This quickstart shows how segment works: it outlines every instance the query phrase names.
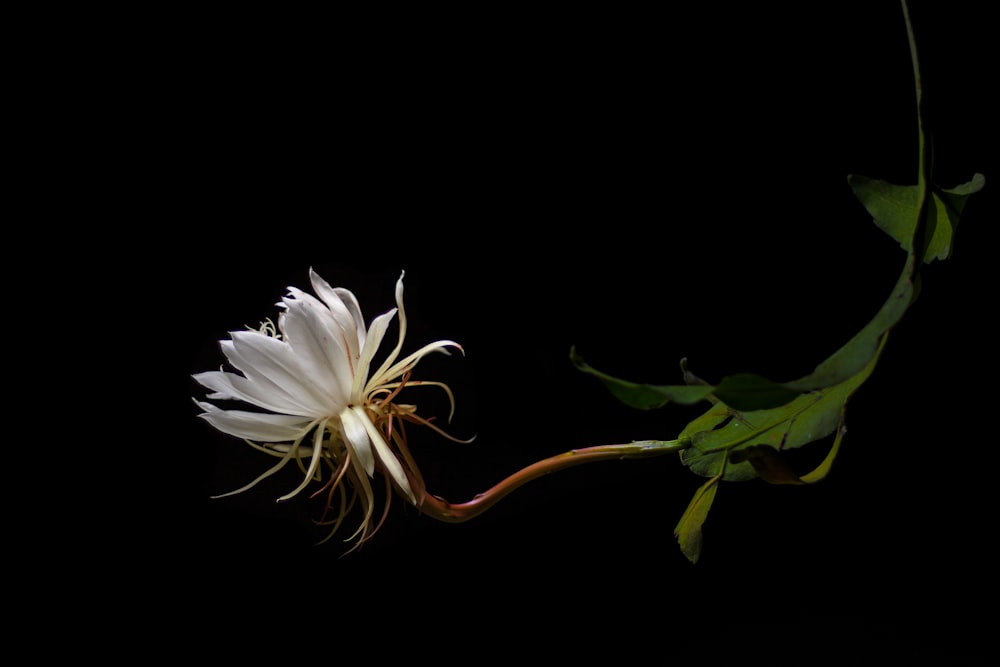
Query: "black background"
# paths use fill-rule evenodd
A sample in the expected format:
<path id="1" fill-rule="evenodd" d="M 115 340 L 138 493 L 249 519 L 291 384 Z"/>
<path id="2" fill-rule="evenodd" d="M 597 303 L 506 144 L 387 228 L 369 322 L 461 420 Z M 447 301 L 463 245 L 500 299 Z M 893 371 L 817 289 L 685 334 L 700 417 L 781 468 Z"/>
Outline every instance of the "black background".
<path id="1" fill-rule="evenodd" d="M 357 294 L 369 319 L 393 306 L 394 281 L 404 269 L 410 347 L 445 337 L 462 343 L 466 355 L 422 361 L 421 376 L 450 381 L 459 402 L 451 433 L 477 440 L 460 446 L 423 433 L 412 443 L 432 492 L 460 503 L 535 460 L 577 447 L 674 436 L 702 409 L 676 405 L 645 414 L 618 404 L 596 381 L 570 366 L 571 345 L 595 367 L 638 382 L 678 383 L 681 356 L 707 380 L 749 370 L 780 380 L 804 376 L 866 323 L 888 293 L 904 261 L 902 251 L 873 225 L 846 185 L 851 172 L 909 185 L 916 180 L 916 132 L 909 52 L 898 4 L 850 2 L 827 7 L 673 5 L 667 13 L 623 9 L 491 10 L 358 16 L 171 16 L 149 29 L 154 55 L 136 74 L 143 90 L 121 114 L 132 140 L 120 158 L 138 232 L 123 260 L 140 273 L 150 326 L 125 312 L 121 323 L 140 344 L 144 391 L 124 397 L 149 418 L 134 435 L 151 462 L 132 502 L 109 513 L 132 561 L 156 563 L 154 578 L 197 608 L 229 608 L 261 620 L 290 613 L 308 627 L 313 604 L 332 628 L 360 614 L 359 626 L 419 627 L 425 650 L 440 633 L 472 631 L 502 654 L 532 637 L 545 651 L 566 648 L 550 634 L 570 622 L 576 642 L 630 650 L 763 651 L 778 656 L 854 638 L 902 652 L 932 648 L 958 656 L 983 640 L 969 607 L 996 595 L 992 341 L 996 149 L 995 71 L 986 9 L 973 3 L 920 3 L 915 10 L 940 185 L 951 186 L 985 172 L 988 186 L 970 199 L 952 260 L 927 267 L 923 295 L 894 331 L 878 368 L 849 405 L 848 439 L 829 479 L 810 487 L 774 487 L 758 481 L 724 485 L 708 518 L 702 561 L 692 566 L 680 553 L 671 531 L 700 482 L 673 457 L 593 464 L 534 481 L 467 525 L 442 525 L 397 502 L 381 532 L 361 550 L 344 557 L 339 541 L 316 547 L 315 503 L 273 501 L 298 481 L 293 472 L 234 498 L 209 499 L 257 476 L 271 462 L 199 420 L 191 396 L 203 396 L 190 374 L 219 367 L 218 339 L 270 316 L 288 284 L 306 288 L 308 268 Z M 803 470 L 826 452 L 818 443 L 801 454 Z M 439 399 L 427 395 L 425 412 L 445 415 Z"/>

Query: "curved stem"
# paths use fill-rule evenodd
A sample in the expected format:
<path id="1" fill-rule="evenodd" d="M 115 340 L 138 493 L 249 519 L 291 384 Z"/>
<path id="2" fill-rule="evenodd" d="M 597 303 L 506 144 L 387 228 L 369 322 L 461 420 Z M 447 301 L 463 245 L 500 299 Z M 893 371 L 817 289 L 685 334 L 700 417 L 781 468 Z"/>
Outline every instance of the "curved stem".
<path id="1" fill-rule="evenodd" d="M 915 35 L 907 0 L 901 0 L 909 47 L 914 80 L 918 133 L 918 217 L 914 231 L 913 242 L 913 250 L 919 264 L 923 262 L 924 252 L 930 240 L 931 231 L 928 220 L 929 192 L 932 182 L 932 170 L 933 148 L 926 120 L 923 84 Z"/>
<path id="2" fill-rule="evenodd" d="M 463 503 L 453 504 L 444 499 L 427 493 L 423 488 L 418 506 L 421 512 L 438 520 L 451 523 L 460 523 L 478 516 L 515 490 L 527 483 L 550 473 L 586 463 L 619 459 L 649 457 L 684 450 L 692 444 L 689 437 L 670 441 L 647 440 L 623 444 L 597 446 L 572 450 L 538 461 L 523 468 L 469 501 Z"/>

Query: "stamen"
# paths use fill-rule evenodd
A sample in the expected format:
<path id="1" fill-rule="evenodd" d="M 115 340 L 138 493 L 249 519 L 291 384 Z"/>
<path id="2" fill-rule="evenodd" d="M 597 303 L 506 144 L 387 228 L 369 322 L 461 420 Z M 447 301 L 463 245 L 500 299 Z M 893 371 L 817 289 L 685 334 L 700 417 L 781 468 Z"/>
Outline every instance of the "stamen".
<path id="1" fill-rule="evenodd" d="M 325 490 L 329 489 L 332 495 L 334 487 L 338 486 L 349 465 L 350 452 L 348 450 L 343 461 L 339 462 L 336 467 L 332 466 L 334 469 L 329 481 L 310 496 L 310 498 L 315 498 Z M 329 500 L 327 508 L 329 508 Z M 324 517 L 326 511 L 324 509 Z"/>
<path id="2" fill-rule="evenodd" d="M 385 475 L 383 478 L 385 483 L 386 495 L 383 511 L 379 520 L 371 532 L 361 538 L 354 548 L 358 548 L 365 542 L 373 537 L 383 525 L 388 515 L 392 498 L 392 485 L 389 476 Z"/>

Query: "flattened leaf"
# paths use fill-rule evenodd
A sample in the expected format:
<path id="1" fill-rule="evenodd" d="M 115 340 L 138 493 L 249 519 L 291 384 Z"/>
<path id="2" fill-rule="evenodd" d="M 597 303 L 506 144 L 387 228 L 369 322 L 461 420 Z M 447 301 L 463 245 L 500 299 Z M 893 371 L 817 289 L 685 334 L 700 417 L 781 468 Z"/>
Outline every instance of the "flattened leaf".
<path id="1" fill-rule="evenodd" d="M 863 370 L 876 356 L 886 333 L 899 322 L 914 300 L 916 295 L 914 276 L 916 269 L 916 262 L 914 254 L 909 254 L 898 279 L 890 294 L 872 320 L 844 345 L 824 361 L 809 375 L 793 382 L 786 383 L 785 386 L 802 391 L 817 390 L 842 383 Z"/>
<path id="2" fill-rule="evenodd" d="M 919 185 L 902 186 L 859 175 L 849 175 L 848 181 L 855 195 L 870 214 L 877 226 L 898 242 L 907 253 L 911 253 L 913 240 L 919 209 Z M 928 203 L 928 242 L 922 254 L 922 262 L 929 263 L 936 259 L 947 259 L 951 254 L 954 236 L 967 198 L 984 187 L 985 177 L 977 172 L 970 181 L 950 189 L 932 187 Z"/>
<path id="3" fill-rule="evenodd" d="M 962 202 L 961 206 L 955 206 L 956 213 L 960 215 L 964 207 L 964 200 L 970 195 L 982 190 L 985 184 L 985 176 L 980 173 L 974 173 L 973 177 L 967 183 L 959 185 L 949 189 L 943 189 L 939 191 L 943 194 L 943 198 L 953 201 L 955 197 L 961 198 Z"/>
<path id="4" fill-rule="evenodd" d="M 611 376 L 592 367 L 583 360 L 573 347 L 570 352 L 570 359 L 577 369 L 599 379 L 616 398 L 631 407 L 648 410 L 660 408 L 672 402 L 687 405 L 691 405 L 703 400 L 720 400 L 738 409 L 758 409 L 786 403 L 806 389 L 791 389 L 755 374 L 736 374 L 725 378 L 716 386 L 707 384 L 681 385 L 654 385 L 646 383 L 637 383 Z"/>
<path id="5" fill-rule="evenodd" d="M 728 375 L 715 387 L 714 396 L 720 401 L 736 409 L 743 410 L 757 410 L 787 404 L 802 393 L 799 389 L 789 388 L 789 384 L 780 384 L 758 375 L 747 373 Z"/>
<path id="6" fill-rule="evenodd" d="M 702 529 L 717 492 L 720 476 L 716 476 L 704 483 L 695 493 L 675 528 L 673 532 L 683 554 L 694 564 L 698 561 L 702 549 L 703 539 Z"/>
<path id="7" fill-rule="evenodd" d="M 570 352 L 570 360 L 580 371 L 594 376 L 601 380 L 611 393 L 626 405 L 640 409 L 655 409 L 663 406 L 670 402 L 685 404 L 693 404 L 705 399 L 713 392 L 714 388 L 706 385 L 694 386 L 683 385 L 667 386 L 658 386 L 632 382 L 613 377 L 597 370 L 590 366 L 578 355 L 574 346 Z"/>
<path id="8" fill-rule="evenodd" d="M 844 436 L 846 432 L 842 410 L 840 423 L 832 446 L 824 460 L 813 471 L 801 476 L 797 475 L 790 467 L 779 451 L 767 445 L 754 445 L 733 454 L 734 460 L 743 456 L 752 465 L 759 476 L 768 483 L 782 485 L 800 485 L 817 483 L 827 476 L 838 453 Z"/>
<path id="9" fill-rule="evenodd" d="M 816 367 L 812 373 L 798 380 L 782 383 L 777 383 L 754 374 L 736 374 L 726 377 L 717 385 L 702 384 L 686 385 L 655 385 L 634 383 L 607 375 L 589 366 L 571 348 L 571 359 L 578 369 L 599 378 L 617 398 L 628 405 L 641 409 L 655 409 L 670 403 L 692 404 L 704 399 L 721 401 L 734 410 L 749 411 L 764 410 L 790 404 L 805 394 L 838 385 L 861 373 L 875 358 L 886 333 L 901 319 L 915 298 L 915 284 L 913 279 L 916 268 L 915 256 L 910 254 L 891 293 L 873 319 L 842 347 Z"/>
<path id="10" fill-rule="evenodd" d="M 761 433 L 762 423 L 751 422 L 749 416 L 754 413 L 739 413 L 720 403 L 716 403 L 707 411 L 687 425 L 679 435 L 680 439 L 690 438 L 692 446 L 681 452 L 681 461 L 696 474 L 706 477 L 721 476 L 724 481 L 745 481 L 757 476 L 751 464 L 745 461 L 733 462 L 728 460 L 729 452 L 738 445 L 741 438 L 750 439 Z M 783 408 L 775 408 L 776 412 Z"/>
<path id="11" fill-rule="evenodd" d="M 736 374 L 725 377 L 716 385 L 656 385 L 632 382 L 607 375 L 589 366 L 571 349 L 571 359 L 579 369 L 600 379 L 619 400 L 638 409 L 656 409 L 671 403 L 692 404 L 704 399 L 719 400 L 736 410 L 753 411 L 786 405 L 800 395 L 838 385 L 861 372 L 875 357 L 885 334 L 899 322 L 916 297 L 918 281 L 918 261 L 911 249 L 917 224 L 920 186 L 900 186 L 853 174 L 848 180 L 857 195 L 879 225 L 909 253 L 896 284 L 881 308 L 864 328 L 805 377 L 789 382 L 776 382 L 755 374 Z M 928 197 L 929 242 L 924 254 L 924 262 L 950 256 L 953 236 L 968 197 L 983 188 L 986 178 L 977 172 L 970 181 L 950 189 L 934 188 Z"/>
<path id="12" fill-rule="evenodd" d="M 875 354 L 861 371 L 839 384 L 814 394 L 804 395 L 802 399 L 818 396 L 813 404 L 803 401 L 804 409 L 796 415 L 789 427 L 782 449 L 797 448 L 827 436 L 834 432 L 841 422 L 843 409 L 849 399 L 871 375 L 888 340 L 888 334 L 884 334 L 877 348 Z"/>
<path id="13" fill-rule="evenodd" d="M 758 476 L 759 472 L 748 458 L 747 451 L 757 447 L 767 447 L 776 451 L 797 448 L 829 436 L 842 424 L 843 412 L 848 400 L 872 373 L 887 339 L 885 335 L 874 356 L 862 371 L 836 386 L 802 395 L 786 405 L 764 410 L 738 412 L 718 404 L 686 426 L 679 437 L 691 439 L 692 446 L 682 452 L 681 459 L 694 473 L 707 477 L 719 475 L 723 470 L 722 479 L 726 481 L 744 481 Z"/>
<path id="14" fill-rule="evenodd" d="M 806 483 L 793 472 L 777 449 L 764 445 L 754 445 L 742 451 L 746 461 L 751 463 L 759 477 L 770 484 L 781 485 L 802 485 Z"/>

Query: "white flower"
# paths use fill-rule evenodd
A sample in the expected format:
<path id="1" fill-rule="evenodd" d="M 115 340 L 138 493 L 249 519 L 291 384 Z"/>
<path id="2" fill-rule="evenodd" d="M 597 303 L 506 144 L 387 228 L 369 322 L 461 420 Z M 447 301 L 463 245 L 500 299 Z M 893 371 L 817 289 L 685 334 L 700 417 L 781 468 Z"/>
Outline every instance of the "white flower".
<path id="1" fill-rule="evenodd" d="M 193 375 L 194 380 L 211 390 L 208 400 L 237 400 L 256 406 L 257 410 L 223 409 L 209 402 L 194 400 L 204 412 L 199 415 L 218 430 L 243 439 L 256 448 L 280 458 L 277 464 L 248 484 L 225 495 L 243 492 L 295 460 L 304 474 L 301 483 L 278 500 L 288 500 L 303 491 L 311 481 L 321 481 L 324 463 L 330 470 L 329 480 L 316 494 L 327 492 L 327 510 L 339 499 L 338 516 L 323 522 L 332 523 L 334 533 L 356 500 L 360 500 L 363 516 L 360 527 L 349 539 L 360 535 L 359 544 L 377 531 L 370 526 L 376 497 L 370 482 L 377 470 L 386 474 L 387 498 L 391 498 L 390 482 L 410 503 L 418 504 L 417 492 L 423 494 L 423 483 L 408 451 L 402 420 L 419 423 L 441 431 L 416 414 L 415 406 L 394 402 L 402 388 L 423 385 L 442 387 L 455 409 L 451 390 L 441 382 L 409 381 L 411 371 L 423 357 L 432 352 L 462 347 L 450 340 L 435 341 L 400 359 L 406 331 L 406 319 L 403 307 L 403 274 L 397 281 L 395 293 L 397 307 L 375 318 L 367 329 L 356 297 L 344 288 L 333 288 L 310 268 L 310 279 L 316 297 L 290 286 L 278 306 L 282 308 L 276 329 L 269 321 L 256 330 L 231 332 L 231 340 L 219 341 L 227 361 L 238 373 L 221 370 Z M 398 342 L 374 371 L 375 355 L 397 310 L 399 315 Z M 346 480 L 351 490 L 350 498 L 342 483 Z"/>

